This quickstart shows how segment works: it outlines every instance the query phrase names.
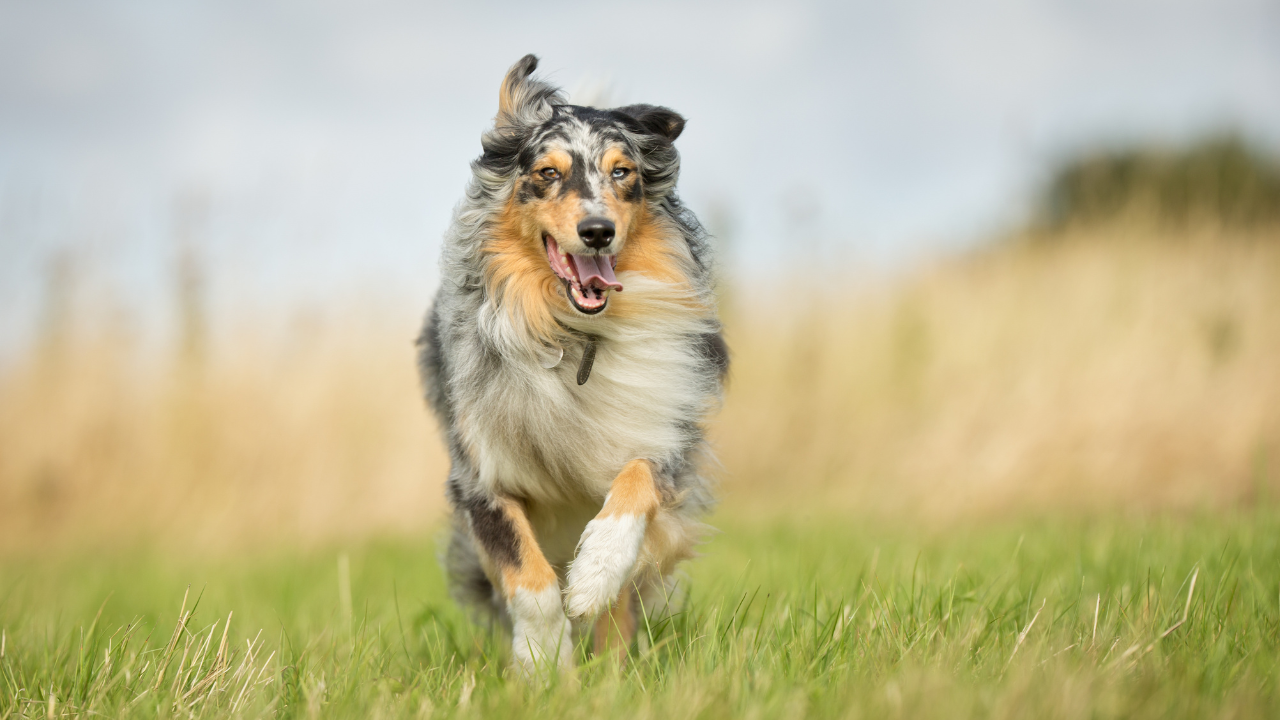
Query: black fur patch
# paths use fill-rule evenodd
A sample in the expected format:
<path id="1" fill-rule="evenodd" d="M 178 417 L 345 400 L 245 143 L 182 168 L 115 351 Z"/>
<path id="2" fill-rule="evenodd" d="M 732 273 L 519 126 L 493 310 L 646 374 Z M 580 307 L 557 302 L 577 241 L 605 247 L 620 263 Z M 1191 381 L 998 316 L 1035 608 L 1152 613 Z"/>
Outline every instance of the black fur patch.
<path id="1" fill-rule="evenodd" d="M 546 188 L 541 185 L 536 179 L 527 179 L 521 181 L 517 195 L 517 201 L 523 204 L 529 202 L 533 199 L 543 199 L 546 194 Z"/>
<path id="2" fill-rule="evenodd" d="M 617 108 L 615 112 L 633 120 L 643 131 L 661 138 L 668 143 L 673 143 L 683 131 L 686 122 L 684 118 L 674 111 L 664 107 L 644 104 L 638 104 Z"/>
<path id="3" fill-rule="evenodd" d="M 487 498 L 473 496 L 464 499 L 465 508 L 470 520 L 470 525 L 474 536 L 491 560 L 497 564 L 516 568 L 520 567 L 519 543 L 514 526 L 504 513 Z"/>
<path id="4" fill-rule="evenodd" d="M 572 191 L 577 192 L 579 197 L 587 200 L 594 199 L 589 185 L 587 181 L 587 167 L 585 159 L 579 153 L 573 153 L 571 169 L 561 188 L 560 195 L 563 196 Z"/>
<path id="5" fill-rule="evenodd" d="M 475 163 L 492 173 L 507 175 L 515 169 L 526 135 L 513 128 L 506 128 L 500 131 L 496 130 L 483 136 L 482 141 L 483 154 Z"/>
<path id="6" fill-rule="evenodd" d="M 450 539 L 442 558 L 449 583 L 450 593 L 456 601 L 476 612 L 480 621 L 499 622 L 506 620 L 504 605 L 492 582 L 485 573 L 464 521 L 455 515 Z"/>
<path id="7" fill-rule="evenodd" d="M 717 333 L 708 333 L 701 336 L 701 350 L 703 355 L 718 371 L 722 380 L 727 373 L 730 362 L 729 350 L 721 334 Z"/>
<path id="8" fill-rule="evenodd" d="M 446 393 L 443 380 L 446 376 L 437 308 L 434 304 L 429 312 L 421 333 L 416 342 L 419 352 L 419 373 L 423 384 L 428 405 L 435 413 L 443 428 L 451 427 L 453 419 L 453 412 Z"/>

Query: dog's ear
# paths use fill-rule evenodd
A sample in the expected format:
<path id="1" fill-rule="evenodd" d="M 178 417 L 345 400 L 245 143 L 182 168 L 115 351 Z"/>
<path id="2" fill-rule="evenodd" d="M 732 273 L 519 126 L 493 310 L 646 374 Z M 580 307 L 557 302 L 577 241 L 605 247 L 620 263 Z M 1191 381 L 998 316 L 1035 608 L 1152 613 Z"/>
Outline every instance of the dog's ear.
<path id="1" fill-rule="evenodd" d="M 681 134 L 685 126 L 686 121 L 680 114 L 668 108 L 644 104 L 638 104 L 617 108 L 616 111 L 634 119 L 647 133 L 655 135 L 669 143 L 673 143 Z"/>
<path id="2" fill-rule="evenodd" d="M 637 143 L 641 152 L 640 173 L 645 194 L 652 198 L 662 198 L 674 191 L 680 168 L 679 154 L 673 143 L 681 134 L 685 125 L 685 119 L 674 111 L 664 107 L 642 104 L 637 104 L 616 108 L 612 111 L 631 131 L 640 133 Z"/>
<path id="3" fill-rule="evenodd" d="M 515 63 L 506 74 L 499 91 L 499 109 L 495 121 L 495 128 L 533 125 L 551 119 L 554 105 L 563 105 L 565 101 L 559 90 L 540 80 L 531 77 L 538 64 L 538 58 L 532 54 L 528 54 Z"/>

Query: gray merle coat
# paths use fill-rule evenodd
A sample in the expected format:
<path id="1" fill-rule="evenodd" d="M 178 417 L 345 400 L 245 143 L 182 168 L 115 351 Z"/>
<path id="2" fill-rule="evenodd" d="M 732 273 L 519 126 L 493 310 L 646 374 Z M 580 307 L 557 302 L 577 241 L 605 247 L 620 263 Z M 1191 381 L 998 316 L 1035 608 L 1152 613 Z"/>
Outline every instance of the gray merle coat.
<path id="1" fill-rule="evenodd" d="M 472 163 L 473 176 L 444 241 L 441 284 L 420 339 L 420 365 L 429 404 L 439 420 L 452 458 L 446 493 L 455 511 L 445 565 L 456 597 L 511 628 L 515 662 L 522 671 L 572 663 L 574 620 L 595 621 L 595 651 L 627 652 L 640 612 L 663 612 L 675 591 L 671 575 L 699 539 L 713 496 L 700 468 L 709 460 L 701 424 L 719 402 L 728 357 L 715 314 L 708 243 L 695 217 L 675 196 L 680 159 L 673 145 L 685 120 L 669 109 L 639 104 L 609 110 L 569 105 L 558 90 L 531 76 L 538 60 L 530 54 L 513 66 L 502 83 L 496 125 L 482 136 L 483 154 Z"/>

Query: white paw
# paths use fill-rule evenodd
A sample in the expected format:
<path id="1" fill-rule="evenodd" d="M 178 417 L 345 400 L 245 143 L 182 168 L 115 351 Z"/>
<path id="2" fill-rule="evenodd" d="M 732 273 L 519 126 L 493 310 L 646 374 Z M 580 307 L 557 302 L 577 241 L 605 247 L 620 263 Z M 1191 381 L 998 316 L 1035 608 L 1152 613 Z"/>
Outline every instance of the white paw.
<path id="1" fill-rule="evenodd" d="M 587 524 L 580 542 L 579 551 L 568 572 L 566 596 L 567 614 L 574 618 L 591 618 L 604 611 L 618 596 L 623 586 L 634 570 L 646 530 L 646 517 L 637 515 L 622 515 L 594 519 Z"/>
<path id="2" fill-rule="evenodd" d="M 573 663 L 573 650 L 572 627 L 563 610 L 558 588 L 554 583 L 538 593 L 520 587 L 508 604 L 513 626 L 513 656 L 518 667 L 525 678 L 548 672 L 552 667 L 569 668 Z"/>

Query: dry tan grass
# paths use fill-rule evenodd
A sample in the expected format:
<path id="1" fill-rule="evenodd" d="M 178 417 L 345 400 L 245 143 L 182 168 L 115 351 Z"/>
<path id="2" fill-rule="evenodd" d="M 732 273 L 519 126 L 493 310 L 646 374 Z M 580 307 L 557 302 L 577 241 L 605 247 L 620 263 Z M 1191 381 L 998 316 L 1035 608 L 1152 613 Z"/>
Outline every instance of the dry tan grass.
<path id="1" fill-rule="evenodd" d="M 69 346 L 58 361 L 35 354 L 0 380 L 0 537 L 8 545 L 107 538 L 129 542 L 158 536 L 215 548 L 270 537 L 312 542 L 359 534 L 416 530 L 437 520 L 443 501 L 444 452 L 423 407 L 415 376 L 412 320 L 395 327 L 371 317 L 313 327 L 289 341 L 270 340 L 248 331 L 203 363 L 140 357 L 135 348 L 109 337 Z"/>
<path id="2" fill-rule="evenodd" d="M 738 327 L 731 340 L 737 352 L 734 382 L 717 434 L 735 503 L 812 503 L 817 492 L 823 507 L 917 514 L 936 519 L 1011 510 L 1073 510 L 1212 506 L 1251 500 L 1274 480 L 1280 456 L 1280 246 L 1275 235 L 1225 238 L 1209 233 L 1173 240 L 1120 229 L 1038 246 L 1007 246 L 927 269 L 850 303 L 836 300 L 816 316 L 794 306 Z"/>
<path id="3" fill-rule="evenodd" d="M 736 361 L 726 405 L 714 428 L 728 505 L 739 509 L 843 511 L 947 519 L 997 512 L 1182 507 L 1246 502 L 1270 488 L 1280 456 L 1280 244 L 1276 237 L 1163 239 L 1118 231 L 1036 247 L 1011 245 L 934 265 L 906 278 L 791 306 L 784 300 L 738 302 L 728 330 Z M 421 530 L 439 521 L 446 458 L 420 399 L 414 368 L 413 321 L 389 322 L 370 312 L 277 339 L 252 328 L 222 342 L 204 361 L 153 358 L 112 335 L 68 337 L 60 350 L 36 349 L 0 375 L 0 548 L 160 538 L 214 548 L 271 538 L 303 543 L 373 533 Z"/>

